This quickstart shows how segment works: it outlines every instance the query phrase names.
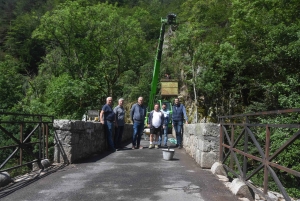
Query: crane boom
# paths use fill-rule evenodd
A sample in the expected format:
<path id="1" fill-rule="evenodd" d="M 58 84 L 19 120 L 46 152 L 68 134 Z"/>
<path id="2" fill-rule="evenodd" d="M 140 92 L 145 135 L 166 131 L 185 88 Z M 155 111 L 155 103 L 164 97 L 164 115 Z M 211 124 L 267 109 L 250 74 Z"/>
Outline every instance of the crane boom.
<path id="1" fill-rule="evenodd" d="M 153 109 L 154 108 L 154 104 L 155 96 L 157 91 L 158 77 L 159 76 L 161 60 L 163 47 L 165 30 L 166 25 L 175 25 L 176 23 L 176 15 L 174 14 L 170 14 L 166 17 L 168 18 L 162 18 L 161 21 L 161 26 L 158 44 L 155 60 L 154 65 L 153 77 L 152 78 L 150 95 L 148 105 L 148 109 L 149 111 Z"/>

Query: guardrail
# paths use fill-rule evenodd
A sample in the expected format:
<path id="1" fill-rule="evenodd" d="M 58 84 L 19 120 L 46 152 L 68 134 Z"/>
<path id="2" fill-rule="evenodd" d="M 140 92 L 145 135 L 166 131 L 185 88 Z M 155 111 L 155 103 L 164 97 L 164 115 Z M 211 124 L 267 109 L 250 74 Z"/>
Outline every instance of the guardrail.
<path id="1" fill-rule="evenodd" d="M 219 117 L 220 129 L 220 160 L 227 171 L 232 173 L 236 177 L 244 181 L 252 189 L 269 200 L 268 193 L 269 178 L 273 179 L 281 193 L 287 201 L 291 200 L 277 174 L 283 173 L 293 175 L 299 179 L 300 177 L 300 172 L 293 169 L 293 167 L 287 167 L 275 161 L 277 156 L 291 147 L 300 136 L 300 126 L 299 122 L 294 124 L 261 123 L 262 120 L 266 120 L 266 114 L 272 122 L 272 115 L 289 115 L 296 114 L 295 116 L 299 119 L 300 108 L 292 109 L 272 111 L 263 112 L 248 114 L 244 114 Z M 272 142 L 271 139 L 272 133 L 276 132 L 276 129 L 285 129 L 286 134 L 284 142 L 275 149 L 270 150 Z M 258 174 L 263 169 L 263 192 L 256 187 L 250 180 L 253 176 Z M 255 149 L 250 150 L 249 146 L 254 146 Z M 274 123 L 279 119 L 273 117 Z M 258 136 L 259 135 L 262 140 L 258 141 Z M 300 156 L 294 160 L 299 161 Z M 260 136 L 264 133 L 264 139 Z M 255 163 L 257 167 L 250 165 Z"/>
<path id="2" fill-rule="evenodd" d="M 42 170 L 41 160 L 49 157 L 48 150 L 49 124 L 53 124 L 54 118 L 53 116 L 44 115 L 38 114 L 24 114 L 14 113 L 0 112 L 0 135 L 1 139 L 7 143 L 6 146 L 0 147 L 0 156 L 2 160 L 0 167 L 0 172 L 8 171 L 32 164 L 33 162 L 37 162 L 37 163 Z M 5 166 L 8 166 L 8 162 L 13 160 L 9 166 L 5 168 Z M 24 159 L 27 160 L 24 163 Z"/>

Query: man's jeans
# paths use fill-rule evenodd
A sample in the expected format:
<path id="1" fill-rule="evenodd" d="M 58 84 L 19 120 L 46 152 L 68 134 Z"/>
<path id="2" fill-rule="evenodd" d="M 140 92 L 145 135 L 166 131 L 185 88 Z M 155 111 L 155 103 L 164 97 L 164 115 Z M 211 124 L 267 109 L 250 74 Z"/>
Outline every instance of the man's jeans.
<path id="1" fill-rule="evenodd" d="M 168 125 L 166 125 L 164 129 L 161 130 L 163 130 L 164 138 L 164 145 L 167 145 L 168 137 Z M 162 139 L 162 131 L 159 137 L 159 142 L 158 140 L 159 145 L 161 145 Z"/>
<path id="2" fill-rule="evenodd" d="M 182 145 L 182 133 L 181 135 L 182 131 L 183 121 L 173 121 L 174 128 L 176 135 L 177 145 Z"/>
<path id="3" fill-rule="evenodd" d="M 122 138 L 124 127 L 125 126 L 117 126 L 119 127 L 115 127 L 115 133 L 114 142 L 115 148 L 122 148 Z"/>
<path id="4" fill-rule="evenodd" d="M 142 123 L 133 123 L 133 132 L 132 145 L 135 147 L 139 148 L 141 139 L 141 136 L 144 128 L 144 124 Z"/>
<path id="5" fill-rule="evenodd" d="M 104 126 L 105 131 L 107 139 L 107 140 L 109 147 L 110 150 L 113 151 L 115 150 L 114 145 L 112 138 L 114 123 L 110 121 L 105 121 Z"/>

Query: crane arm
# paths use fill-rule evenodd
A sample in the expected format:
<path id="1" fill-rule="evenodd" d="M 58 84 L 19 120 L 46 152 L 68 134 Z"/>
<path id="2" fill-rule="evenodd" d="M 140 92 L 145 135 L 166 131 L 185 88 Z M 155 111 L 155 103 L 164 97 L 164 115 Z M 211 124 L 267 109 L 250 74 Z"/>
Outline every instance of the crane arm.
<path id="1" fill-rule="evenodd" d="M 161 60 L 163 47 L 165 30 L 166 25 L 172 25 L 176 24 L 176 15 L 174 14 L 169 14 L 164 20 L 162 17 L 161 22 L 161 26 L 158 44 L 155 60 L 154 65 L 153 75 L 151 84 L 151 88 L 149 100 L 148 105 L 148 111 L 151 111 L 154 107 L 154 102 L 157 89 L 158 80 L 158 76 L 159 76 Z"/>

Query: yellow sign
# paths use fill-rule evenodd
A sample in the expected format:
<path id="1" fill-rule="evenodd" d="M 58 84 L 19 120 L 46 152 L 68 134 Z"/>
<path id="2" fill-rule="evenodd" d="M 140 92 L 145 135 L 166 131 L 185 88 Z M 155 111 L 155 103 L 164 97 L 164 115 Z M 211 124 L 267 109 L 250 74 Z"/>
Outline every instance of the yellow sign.
<path id="1" fill-rule="evenodd" d="M 176 95 L 177 97 L 178 93 L 178 82 L 176 81 L 161 81 L 161 95 L 171 96 L 172 95 Z"/>

